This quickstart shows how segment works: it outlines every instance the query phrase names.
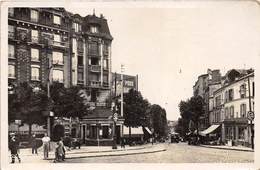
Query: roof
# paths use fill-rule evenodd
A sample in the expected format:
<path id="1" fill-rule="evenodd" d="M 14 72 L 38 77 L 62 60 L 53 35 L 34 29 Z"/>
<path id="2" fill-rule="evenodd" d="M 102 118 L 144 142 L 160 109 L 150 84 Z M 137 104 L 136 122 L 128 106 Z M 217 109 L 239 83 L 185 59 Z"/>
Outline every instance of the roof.
<path id="1" fill-rule="evenodd" d="M 87 118 L 107 118 L 111 116 L 113 114 L 111 110 L 107 108 L 95 108 L 95 109 L 90 111 L 90 113 L 86 116 L 83 117 Z"/>

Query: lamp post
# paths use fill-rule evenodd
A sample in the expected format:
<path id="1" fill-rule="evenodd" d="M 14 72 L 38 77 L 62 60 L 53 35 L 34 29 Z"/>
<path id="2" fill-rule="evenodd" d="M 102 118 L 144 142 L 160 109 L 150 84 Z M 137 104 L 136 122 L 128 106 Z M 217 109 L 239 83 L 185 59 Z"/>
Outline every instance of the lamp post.
<path id="1" fill-rule="evenodd" d="M 117 136 L 116 135 L 116 123 L 118 119 L 117 111 L 117 107 L 115 103 L 113 101 L 112 104 L 112 108 L 113 116 L 112 114 L 113 124 L 113 135 L 112 133 L 113 137 L 113 144 L 112 149 L 117 149 L 117 145 L 116 140 Z"/>

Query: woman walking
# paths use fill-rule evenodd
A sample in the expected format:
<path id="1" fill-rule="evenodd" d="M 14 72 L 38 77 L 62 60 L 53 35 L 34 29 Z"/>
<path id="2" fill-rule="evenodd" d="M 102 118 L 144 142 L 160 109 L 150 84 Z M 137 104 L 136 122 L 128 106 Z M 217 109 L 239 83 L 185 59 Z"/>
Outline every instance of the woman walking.
<path id="1" fill-rule="evenodd" d="M 16 156 L 20 164 L 21 160 L 18 154 L 19 145 L 19 141 L 16 139 L 15 134 L 11 134 L 10 133 L 11 137 L 9 145 L 9 148 L 11 152 L 11 156 L 12 162 L 10 163 L 15 163 L 15 158 Z"/>

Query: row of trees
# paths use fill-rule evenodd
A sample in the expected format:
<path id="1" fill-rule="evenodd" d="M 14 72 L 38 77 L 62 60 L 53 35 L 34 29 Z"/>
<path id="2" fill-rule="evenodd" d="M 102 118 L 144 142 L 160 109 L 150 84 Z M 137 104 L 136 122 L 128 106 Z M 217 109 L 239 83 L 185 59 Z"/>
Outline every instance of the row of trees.
<path id="1" fill-rule="evenodd" d="M 156 134 L 159 138 L 160 137 L 166 136 L 167 132 L 167 124 L 166 111 L 161 106 L 154 104 L 150 104 L 148 100 L 143 98 L 142 93 L 131 88 L 128 93 L 124 94 L 124 113 L 125 125 L 131 129 L 131 127 L 137 127 L 141 126 L 144 127 L 148 127 L 153 130 L 155 135 Z M 120 105 L 118 102 L 118 107 L 120 111 Z"/>
<path id="2" fill-rule="evenodd" d="M 204 114 L 205 110 L 204 112 L 204 101 L 202 97 L 200 96 L 194 96 L 185 101 L 181 101 L 179 104 L 179 107 L 181 118 L 178 119 L 178 123 L 176 128 L 176 132 L 180 133 L 183 137 L 184 136 L 188 133 L 197 130 L 197 135 L 199 131 L 199 121 L 200 117 Z"/>
<path id="3" fill-rule="evenodd" d="M 31 135 L 31 130 L 32 124 L 45 125 L 46 123 L 46 118 L 43 113 L 44 111 L 49 110 L 54 111 L 56 117 L 81 117 L 84 115 L 88 114 L 88 105 L 85 104 L 85 100 L 84 96 L 82 96 L 80 88 L 76 86 L 77 87 L 66 88 L 61 84 L 57 83 L 53 83 L 50 88 L 50 99 L 47 95 L 47 90 L 45 86 L 41 86 L 37 88 L 34 88 L 27 83 L 21 83 L 12 88 L 8 95 L 8 110 L 9 114 L 8 115 L 9 123 L 13 122 L 18 119 L 23 121 L 21 122 L 29 125 L 29 135 Z"/>

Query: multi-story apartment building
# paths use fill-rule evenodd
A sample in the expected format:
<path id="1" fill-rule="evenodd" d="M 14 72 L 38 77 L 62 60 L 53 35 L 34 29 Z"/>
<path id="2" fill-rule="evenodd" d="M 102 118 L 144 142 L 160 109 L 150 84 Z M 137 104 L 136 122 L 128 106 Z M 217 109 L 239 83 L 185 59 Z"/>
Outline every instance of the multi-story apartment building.
<path id="1" fill-rule="evenodd" d="M 198 79 L 193 87 L 193 90 L 194 96 L 201 96 L 204 100 L 205 104 L 204 108 L 205 112 L 204 113 L 200 118 L 199 126 L 199 130 L 203 130 L 207 128 L 209 125 L 209 116 L 213 109 L 213 92 L 218 88 L 221 86 L 221 80 L 220 82 L 221 76 L 220 71 L 218 70 L 212 70 L 208 69 L 207 74 L 203 74 L 198 77 Z"/>
<path id="2" fill-rule="evenodd" d="M 109 103 L 112 76 L 111 71 L 111 44 L 114 37 L 111 36 L 107 21 L 102 14 L 99 18 L 95 14 L 82 17 L 77 14 L 73 14 L 67 11 L 63 8 L 9 8 L 8 13 L 8 82 L 10 86 L 22 82 L 28 82 L 33 86 L 38 86 L 41 84 L 46 84 L 49 77 L 50 83 L 55 82 L 63 83 L 65 87 L 75 86 L 77 85 L 81 86 L 92 109 L 96 114 L 90 118 L 86 117 L 82 120 L 77 132 L 86 142 L 88 134 L 92 134 L 91 139 L 95 143 L 100 138 L 100 134 L 104 134 L 101 129 L 105 129 L 105 133 L 109 133 L 110 124 L 113 121 L 108 119 L 111 113 Z M 104 122 L 106 127 L 101 127 Z M 107 139 L 110 136 L 105 135 Z"/>

